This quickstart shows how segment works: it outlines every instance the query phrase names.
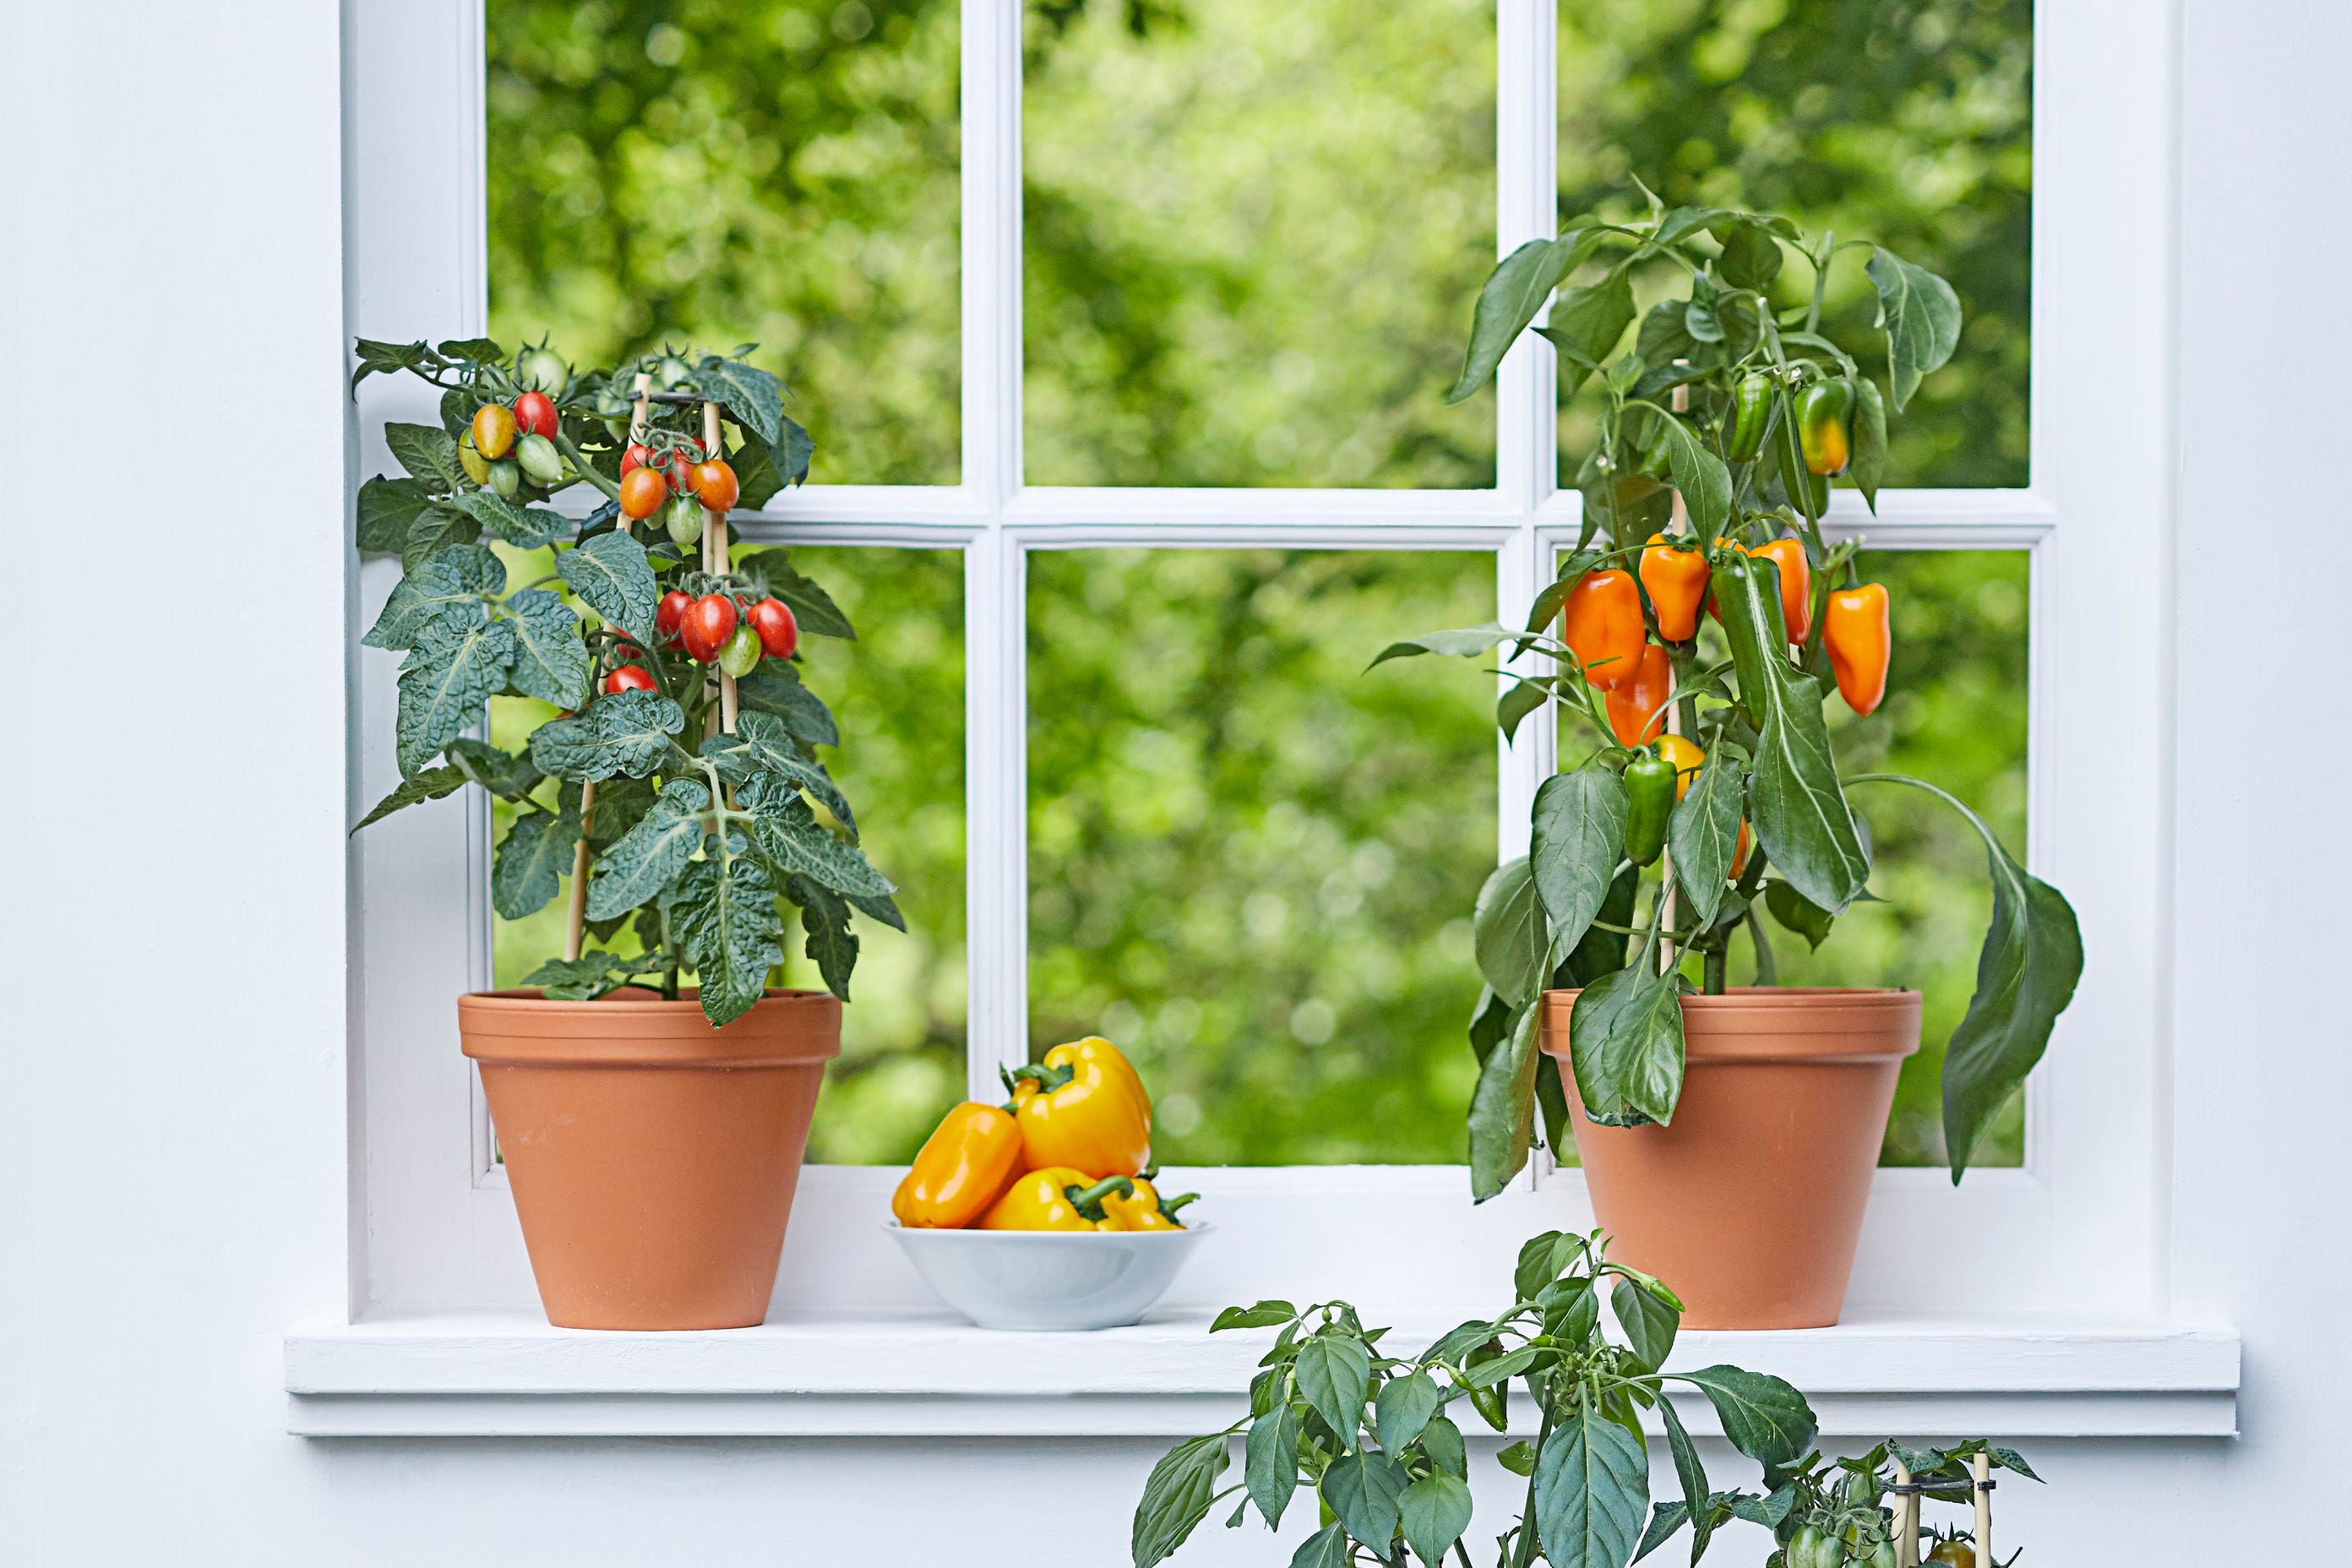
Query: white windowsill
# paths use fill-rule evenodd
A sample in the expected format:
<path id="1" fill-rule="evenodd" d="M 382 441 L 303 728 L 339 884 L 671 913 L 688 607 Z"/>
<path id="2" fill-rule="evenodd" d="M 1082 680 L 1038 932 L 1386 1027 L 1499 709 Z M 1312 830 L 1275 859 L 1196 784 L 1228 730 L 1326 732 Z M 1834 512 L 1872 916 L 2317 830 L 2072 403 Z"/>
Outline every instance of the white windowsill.
<path id="1" fill-rule="evenodd" d="M 682 1333 L 591 1332 L 553 1329 L 530 1311 L 389 1314 L 353 1323 L 296 1328 L 285 1342 L 290 1431 L 304 1436 L 1186 1436 L 1216 1429 L 1240 1415 L 1249 1378 L 1273 1331 L 1207 1334 L 1207 1311 L 1164 1310 L 1137 1327 L 1085 1334 L 989 1332 L 942 1313 L 782 1315 L 757 1330 Z M 1723 1361 L 1785 1376 L 1806 1393 L 1829 1437 L 2234 1436 L 2241 1347 L 2235 1331 L 2143 1321 L 2037 1318 L 2003 1321 L 1852 1321 L 1832 1329 L 1768 1333 L 1685 1332 L 1669 1365 L 1693 1368 Z M 1418 1350 L 1451 1324 L 1399 1324 L 1388 1342 Z M 1705 1400 L 1676 1404 L 1694 1430 L 1717 1430 Z M 1529 1412 L 1523 1397 L 1513 1403 L 1514 1429 Z"/>

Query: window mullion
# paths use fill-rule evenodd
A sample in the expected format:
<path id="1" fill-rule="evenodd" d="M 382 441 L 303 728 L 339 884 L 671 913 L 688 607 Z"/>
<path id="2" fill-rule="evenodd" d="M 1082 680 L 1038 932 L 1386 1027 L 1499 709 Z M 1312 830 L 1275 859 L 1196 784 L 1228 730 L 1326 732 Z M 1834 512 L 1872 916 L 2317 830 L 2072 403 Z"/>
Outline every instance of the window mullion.
<path id="1" fill-rule="evenodd" d="M 1498 258 L 1531 239 L 1549 237 L 1556 231 L 1557 176 L 1556 17 L 1552 0 L 1501 0 L 1497 16 L 1496 171 L 1496 232 Z M 1555 486 L 1553 447 L 1554 363 L 1550 343 L 1528 332 L 1507 354 L 1499 369 L 1497 387 L 1497 483 L 1504 495 L 1521 511 L 1531 510 L 1548 499 Z"/>

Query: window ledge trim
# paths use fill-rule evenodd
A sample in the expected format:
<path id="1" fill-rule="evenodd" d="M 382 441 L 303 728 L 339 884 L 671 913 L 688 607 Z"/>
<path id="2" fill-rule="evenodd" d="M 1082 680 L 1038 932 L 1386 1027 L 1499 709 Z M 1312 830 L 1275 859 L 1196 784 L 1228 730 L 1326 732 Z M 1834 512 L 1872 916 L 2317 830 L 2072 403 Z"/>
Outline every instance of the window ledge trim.
<path id="1" fill-rule="evenodd" d="M 1270 1330 L 1209 1336 L 1207 1311 L 1164 1310 L 1137 1327 L 1086 1334 L 990 1332 L 940 1314 L 780 1314 L 760 1329 L 682 1334 L 559 1331 L 527 1310 L 385 1313 L 353 1323 L 296 1326 L 284 1342 L 289 1432 L 307 1436 L 1180 1436 L 1214 1429 L 1237 1416 Z M 1822 1331 L 1683 1333 L 1669 1366 L 1685 1369 L 1724 1361 L 1788 1377 L 1806 1392 L 1829 1438 L 2234 1436 L 2241 1354 L 2235 1330 L 2144 1319 L 2040 1317 L 2010 1321 L 1861 1321 Z M 1675 1401 L 1694 1431 L 1720 1431 L 1704 1398 Z M 1425 1343 L 1450 1324 L 1399 1324 L 1397 1343 Z M 1514 1436 L 1531 1411 L 1514 1401 Z"/>

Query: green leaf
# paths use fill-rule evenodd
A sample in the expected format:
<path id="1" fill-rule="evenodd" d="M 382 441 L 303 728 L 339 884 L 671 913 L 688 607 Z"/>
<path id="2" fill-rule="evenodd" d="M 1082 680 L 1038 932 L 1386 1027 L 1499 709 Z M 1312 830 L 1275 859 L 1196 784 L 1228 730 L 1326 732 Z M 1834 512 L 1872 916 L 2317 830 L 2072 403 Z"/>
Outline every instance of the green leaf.
<path id="1" fill-rule="evenodd" d="M 1300 1544 L 1290 1562 L 1289 1568 L 1348 1568 L 1353 1561 L 1353 1551 L 1345 1527 L 1337 1521 L 1324 1527 Z"/>
<path id="2" fill-rule="evenodd" d="M 2031 1468 L 2021 1455 L 2012 1448 L 1988 1445 L 1984 1450 L 1996 1467 L 2011 1470 L 2039 1482 L 2041 1479 Z"/>
<path id="3" fill-rule="evenodd" d="M 1443 1404 L 1442 1390 L 1425 1372 L 1416 1371 L 1393 1378 L 1382 1385 L 1375 1400 L 1375 1428 L 1382 1449 L 1394 1455 L 1414 1442 Z"/>
<path id="4" fill-rule="evenodd" d="M 1298 1317 L 1297 1309 L 1288 1301 L 1269 1299 L 1261 1300 L 1250 1307 L 1228 1307 L 1220 1312 L 1211 1325 L 1211 1332 L 1283 1324 Z"/>
<path id="5" fill-rule="evenodd" d="M 540 987 L 547 999 L 574 1001 L 591 1000 L 614 990 L 637 974 L 661 968 L 658 953 L 636 958 L 622 958 L 604 951 L 592 950 L 576 960 L 551 959 L 524 977 L 523 985 Z"/>
<path id="6" fill-rule="evenodd" d="M 585 909 L 590 918 L 608 919 L 646 903 L 676 879 L 703 845 L 705 830 L 702 816 L 711 802 L 708 788 L 690 779 L 673 779 L 666 783 L 649 810 L 594 864 Z"/>
<path id="7" fill-rule="evenodd" d="M 1727 889 L 1744 805 L 1743 795 L 1748 758 L 1744 751 L 1730 742 L 1720 742 L 1706 755 L 1698 773 L 1669 818 L 1668 839 L 1675 872 L 1697 927 L 1711 927 Z"/>
<path id="8" fill-rule="evenodd" d="M 1471 1365 L 1466 1369 L 1462 1380 L 1464 1386 L 1472 1389 L 1486 1389 L 1506 1382 L 1529 1368 L 1539 1352 L 1536 1347 L 1528 1346 Z"/>
<path id="9" fill-rule="evenodd" d="M 1499 1450 L 1496 1456 L 1498 1463 L 1509 1472 L 1524 1477 L 1532 1476 L 1538 1455 L 1533 1444 L 1525 1440 L 1518 1440 Z"/>
<path id="10" fill-rule="evenodd" d="M 415 479 L 389 479 L 380 476 L 366 480 L 359 489 L 355 509 L 357 547 L 363 553 L 397 554 L 404 550 L 409 529 L 430 503 L 427 487 Z"/>
<path id="11" fill-rule="evenodd" d="M 2063 895 L 2014 861 L 1982 818 L 1953 795 L 1924 781 L 1895 774 L 1874 774 L 1869 781 L 1895 783 L 1927 791 L 1962 814 L 1986 846 L 1994 906 L 1978 964 L 1976 986 L 1966 1014 L 1948 1043 L 1942 1079 L 1945 1134 L 1952 1178 L 1958 1184 L 1980 1137 L 2042 1058 L 2056 1018 L 2069 1005 L 2083 969 L 2083 949 L 2077 919 Z"/>
<path id="12" fill-rule="evenodd" d="M 1604 930 L 1601 922 L 1622 927 L 1630 924 L 1637 895 L 1640 869 L 1628 866 L 1617 876 L 1595 921 L 1580 942 L 1560 962 L 1550 983 L 1556 987 L 1580 989 L 1624 966 L 1629 940 L 1622 932 Z"/>
<path id="13" fill-rule="evenodd" d="M 479 538 L 480 528 L 472 519 L 438 502 L 420 512 L 411 525 L 400 551 L 404 569 L 413 569 L 440 552 L 452 547 L 472 544 Z"/>
<path id="14" fill-rule="evenodd" d="M 737 682 L 739 706 L 745 711 L 772 714 L 782 720 L 791 735 L 805 747 L 839 745 L 836 723 L 825 704 L 803 684 L 788 661 L 764 660 L 751 674 Z"/>
<path id="15" fill-rule="evenodd" d="M 1685 1507 L 1695 1527 L 1691 1563 L 1696 1564 L 1707 1546 L 1715 1523 L 1709 1483 L 1696 1450 L 1670 1399 L 1660 1397 L 1658 1407 L 1677 1475 L 1685 1495 Z"/>
<path id="16" fill-rule="evenodd" d="M 1735 1517 L 1760 1525 L 1769 1530 L 1776 1530 L 1793 1510 L 1799 1500 L 1797 1489 L 1791 1484 L 1780 1486 L 1767 1497 L 1759 1499 L 1738 1493 L 1717 1493 L 1718 1498 L 1727 1497 L 1730 1500 L 1729 1511 Z"/>
<path id="17" fill-rule="evenodd" d="M 1466 1480 L 1466 1447 L 1459 1429 L 1450 1418 L 1441 1414 L 1432 1417 L 1421 1435 L 1420 1447 L 1435 1469 Z"/>
<path id="18" fill-rule="evenodd" d="M 737 472 L 739 489 L 739 508 L 756 510 L 764 508 L 767 502 L 786 487 L 770 448 L 754 437 L 747 435 L 730 454 L 730 460 Z"/>
<path id="19" fill-rule="evenodd" d="M 1571 1062 L 1587 1118 L 1602 1126 L 1627 1126 L 1670 1123 L 1682 1084 L 1685 1048 L 1680 999 L 1683 984 L 1677 973 L 1657 973 L 1645 945 L 1642 957 L 1624 968 L 1601 977 L 1581 991 L 1570 1016 Z"/>
<path id="20" fill-rule="evenodd" d="M 557 594 L 540 589 L 520 590 L 506 601 L 515 639 L 515 661 L 509 679 L 516 691 L 562 709 L 577 709 L 586 701 L 592 668 L 590 657 L 580 634 L 580 620 Z"/>
<path id="21" fill-rule="evenodd" d="M 1678 1500 L 1655 1503 L 1649 1523 L 1633 1554 L 1633 1561 L 1637 1563 L 1648 1556 L 1680 1529 L 1690 1518 L 1689 1504 Z"/>
<path id="22" fill-rule="evenodd" d="M 707 737 L 701 752 L 719 764 L 724 778 L 759 784 L 746 800 L 748 805 L 803 789 L 822 802 L 856 841 L 857 830 L 848 802 L 821 765 L 803 759 L 784 722 L 772 714 L 756 712 L 740 714 L 736 734 Z M 755 778 L 758 772 L 772 775 L 769 781 Z"/>
<path id="23" fill-rule="evenodd" d="M 1656 435 L 1664 448 L 1675 489 L 1681 491 L 1694 528 L 1709 536 L 1727 524 L 1731 515 L 1732 491 L 1729 472 L 1720 458 L 1706 447 L 1682 420 L 1654 408 Z"/>
<path id="24" fill-rule="evenodd" d="M 562 877 L 570 873 L 579 836 L 577 814 L 534 809 L 520 814 L 497 848 L 491 882 L 493 908 L 502 920 L 516 921 L 538 912 L 558 895 Z"/>
<path id="25" fill-rule="evenodd" d="M 575 782 L 596 782 L 618 774 L 644 779 L 673 752 L 673 738 L 684 729 L 684 712 L 676 702 L 656 691 L 631 690 L 596 697 L 577 717 L 550 721 L 531 735 L 531 760 L 547 775 Z"/>
<path id="26" fill-rule="evenodd" d="M 1368 669 L 1393 658 L 1428 654 L 1473 658 L 1486 653 L 1502 643 L 1522 639 L 1525 634 L 1496 622 L 1471 627 L 1434 632 L 1389 644 L 1370 663 Z"/>
<path id="27" fill-rule="evenodd" d="M 513 655 L 513 635 L 503 623 L 485 623 L 460 628 L 430 626 L 404 662 L 398 683 L 398 710 L 395 726 L 396 756 L 404 774 L 414 774 L 452 741 L 483 719 L 488 700 L 504 687 Z"/>
<path id="28" fill-rule="evenodd" d="M 351 831 L 354 833 L 380 819 L 407 806 L 446 797 L 470 781 L 463 769 L 454 766 L 443 766 L 425 770 L 407 778 L 380 801 Z"/>
<path id="29" fill-rule="evenodd" d="M 806 955 L 816 963 L 828 988 L 844 1002 L 849 1001 L 849 987 L 860 944 L 849 928 L 849 910 L 843 898 L 804 875 L 793 875 L 787 883 L 790 897 L 801 907 Z"/>
<path id="30" fill-rule="evenodd" d="M 1532 811 L 1531 879 L 1549 926 L 1549 944 L 1570 951 L 1581 942 L 1609 895 L 1622 856 L 1629 795 L 1621 774 L 1596 758 L 1578 770 L 1546 778 L 1538 790 Z"/>
<path id="31" fill-rule="evenodd" d="M 1469 1110 L 1467 1132 L 1474 1201 L 1482 1203 L 1500 1194 L 1525 1165 L 1533 1133 L 1538 1006 L 1523 1007 L 1509 1038 L 1489 1054 L 1481 1068 Z"/>
<path id="32" fill-rule="evenodd" d="M 1732 648 L 1743 704 L 1759 728 L 1748 800 L 1749 819 L 1758 842 L 1781 877 L 1814 903 L 1835 915 L 1864 890 L 1870 866 L 1837 776 L 1817 681 L 1790 664 L 1775 563 L 1730 550 L 1718 555 L 1713 576 L 1719 614 Z"/>
<path id="33" fill-rule="evenodd" d="M 1678 1309 L 1652 1291 L 1621 1276 L 1612 1285 L 1611 1302 L 1620 1325 L 1644 1371 L 1654 1372 L 1664 1363 L 1677 1333 L 1681 1313 Z"/>
<path id="34" fill-rule="evenodd" d="M 399 650 L 413 648 L 429 630 L 438 627 L 453 634 L 481 622 L 485 615 L 484 595 L 497 594 L 505 586 L 505 570 L 493 552 L 481 545 L 465 544 L 440 551 L 409 570 L 389 595 L 374 625 L 362 639 L 363 647 Z"/>
<path id="35" fill-rule="evenodd" d="M 701 1009 L 713 1025 L 723 1025 L 740 1016 L 761 998 L 769 970 L 782 960 L 774 889 L 758 862 L 738 847 L 729 853 L 689 863 L 678 877 L 670 905 L 671 921 L 688 960 L 698 973 Z"/>
<path id="36" fill-rule="evenodd" d="M 1717 263 L 1717 272 L 1734 288 L 1762 290 L 1777 278 L 1784 263 L 1783 254 L 1769 229 L 1759 224 L 1741 222 L 1734 225 L 1723 240 L 1723 251 Z"/>
<path id="37" fill-rule="evenodd" d="M 790 608 L 802 633 L 854 640 L 856 635 L 849 620 L 823 588 L 791 566 L 787 550 L 768 550 L 733 563 L 737 575 L 748 574 Z"/>
<path id="38" fill-rule="evenodd" d="M 525 798 L 544 776 L 530 760 L 527 750 L 512 755 L 480 740 L 460 739 L 445 749 L 450 763 L 499 798 L 519 802 Z"/>
<path id="39" fill-rule="evenodd" d="M 1403 1467 L 1384 1452 L 1360 1449 L 1339 1457 L 1325 1469 L 1320 1487 L 1321 1497 L 1351 1536 L 1384 1553 L 1396 1533 L 1400 1521 L 1400 1500 L 1411 1479 Z"/>
<path id="40" fill-rule="evenodd" d="M 1801 1394 L 1782 1379 L 1719 1363 L 1693 1373 L 1667 1374 L 1700 1388 L 1716 1407 L 1727 1440 L 1743 1454 L 1767 1467 L 1791 1463 L 1809 1451 L 1818 1432 L 1818 1423 Z"/>
<path id="41" fill-rule="evenodd" d="M 1548 680 L 1522 680 L 1516 683 L 1497 700 L 1496 722 L 1507 742 L 1515 738 L 1517 730 L 1526 717 L 1542 706 L 1551 696 L 1551 683 Z"/>
<path id="42" fill-rule="evenodd" d="M 1245 1439 L 1244 1469 L 1248 1493 L 1270 1528 L 1276 1527 L 1297 1487 L 1299 1421 L 1296 1407 L 1286 1400 L 1254 1423 Z"/>
<path id="43" fill-rule="evenodd" d="M 1786 882 L 1775 879 L 1766 882 L 1764 891 L 1766 906 L 1780 925 L 1805 939 L 1811 951 L 1816 951 L 1827 937 L 1832 926 L 1832 917 L 1810 900 Z"/>
<path id="44" fill-rule="evenodd" d="M 1883 247 L 1877 247 L 1865 268 L 1880 297 L 1879 322 L 1887 335 L 1891 390 L 1895 411 L 1903 411 L 1924 376 L 1946 363 L 1957 347 L 1961 323 L 1961 305 L 1950 285 L 1938 276 L 1906 261 Z"/>
<path id="45" fill-rule="evenodd" d="M 1487 984 L 1513 1007 L 1525 1006 L 1539 990 L 1550 942 L 1528 858 L 1519 858 L 1498 867 L 1481 888 L 1474 910 L 1474 947 L 1477 964 Z"/>
<path id="46" fill-rule="evenodd" d="M 1461 374 L 1444 399 L 1449 404 L 1464 401 L 1490 379 L 1508 349 L 1537 314 L 1559 281 L 1591 255 L 1603 236 L 1596 231 L 1570 231 L 1550 240 L 1532 240 L 1519 247 L 1497 265 L 1482 286 L 1474 312 L 1474 321 Z"/>
<path id="47" fill-rule="evenodd" d="M 1636 315 L 1629 278 L 1620 269 L 1596 284 L 1563 291 L 1550 314 L 1544 334 L 1560 350 L 1563 363 L 1559 378 L 1559 396 L 1571 395 L 1591 372 L 1610 356 Z"/>
<path id="48" fill-rule="evenodd" d="M 606 621 L 621 628 L 644 646 L 651 646 L 654 638 L 654 617 L 660 595 L 643 545 L 629 534 L 617 531 L 598 535 L 558 554 L 555 568 L 567 585 Z"/>
<path id="49" fill-rule="evenodd" d="M 505 352 L 496 341 L 486 338 L 445 341 L 437 345 L 438 353 L 448 358 L 485 363 L 495 363 L 505 359 Z"/>
<path id="50" fill-rule="evenodd" d="M 706 357 L 694 372 L 697 387 L 710 400 L 721 402 L 735 420 L 755 433 L 763 443 L 773 447 L 782 439 L 782 388 L 775 375 L 740 361 Z"/>
<path id="51" fill-rule="evenodd" d="M 389 422 L 383 427 L 387 448 L 406 472 L 436 495 L 467 489 L 456 439 L 439 426 Z"/>
<path id="52" fill-rule="evenodd" d="M 1364 1404 L 1370 1389 L 1370 1361 L 1362 1342 L 1343 1334 L 1324 1332 L 1308 1339 L 1301 1345 L 1295 1368 L 1299 1393 L 1350 1449 L 1357 1445 Z"/>
<path id="53" fill-rule="evenodd" d="M 572 520 L 547 509 L 517 508 L 490 489 L 460 490 L 444 504 L 462 511 L 504 542 L 524 550 L 538 549 L 572 535 L 575 526 Z"/>
<path id="54" fill-rule="evenodd" d="M 1643 1444 L 1633 1436 L 1587 1404 L 1580 1403 L 1555 1428 L 1540 1448 L 1533 1479 L 1535 1522 L 1547 1561 L 1554 1568 L 1623 1568 L 1634 1548 L 1648 1506 L 1648 1466 Z"/>
<path id="55" fill-rule="evenodd" d="M 1438 1564 L 1471 1523 L 1473 1513 L 1472 1495 L 1465 1481 L 1440 1470 L 1410 1483 L 1399 1500 L 1400 1518 L 1406 1542 L 1424 1563 Z"/>
<path id="56" fill-rule="evenodd" d="M 1874 514 L 1876 494 L 1884 479 L 1887 452 L 1887 433 L 1885 407 L 1875 382 L 1867 377 L 1857 377 L 1854 382 L 1857 396 L 1853 449 L 1848 476 Z"/>
<path id="57" fill-rule="evenodd" d="M 1228 1466 L 1227 1434 L 1218 1433 L 1180 1443 L 1160 1459 L 1151 1471 L 1135 1513 L 1131 1531 L 1132 1568 L 1150 1568 L 1174 1553 L 1205 1516 L 1211 1505 L 1217 1479 Z"/>
<path id="58" fill-rule="evenodd" d="M 896 889 L 868 863 L 862 851 L 818 824 L 812 811 L 796 794 L 761 795 L 752 823 L 753 845 L 779 875 L 803 874 L 843 896 L 886 897 Z"/>
<path id="59" fill-rule="evenodd" d="M 398 344 L 361 338 L 355 341 L 355 356 L 359 363 L 351 379 L 352 389 L 370 374 L 393 374 L 404 369 L 421 369 L 428 363 L 429 352 L 424 342 Z"/>

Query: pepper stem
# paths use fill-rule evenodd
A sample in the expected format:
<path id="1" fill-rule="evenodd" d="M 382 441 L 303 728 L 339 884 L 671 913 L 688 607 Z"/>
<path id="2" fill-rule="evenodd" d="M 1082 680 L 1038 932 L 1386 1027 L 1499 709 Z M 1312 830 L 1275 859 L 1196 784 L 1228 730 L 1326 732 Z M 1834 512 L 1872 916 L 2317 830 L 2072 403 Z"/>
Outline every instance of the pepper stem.
<path id="1" fill-rule="evenodd" d="M 1073 1184 L 1064 1188 L 1064 1194 L 1081 1215 L 1090 1220 L 1098 1221 L 1106 1217 L 1100 1203 L 1103 1198 L 1113 1194 L 1130 1197 L 1134 1192 L 1134 1184 L 1130 1178 L 1122 1175 L 1107 1178 L 1083 1190 Z"/>
<path id="2" fill-rule="evenodd" d="M 1161 1198 L 1159 1211 L 1164 1215 L 1172 1217 L 1178 1210 L 1199 1198 L 1200 1194 L 1196 1193 L 1187 1193 L 1170 1198 Z"/>

